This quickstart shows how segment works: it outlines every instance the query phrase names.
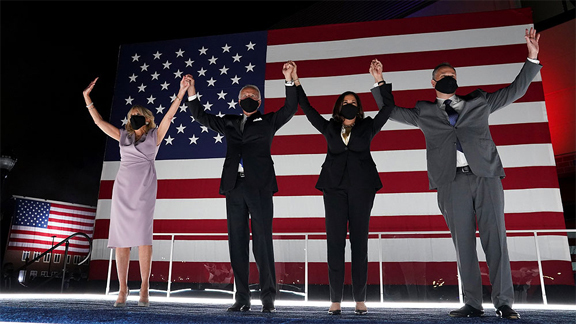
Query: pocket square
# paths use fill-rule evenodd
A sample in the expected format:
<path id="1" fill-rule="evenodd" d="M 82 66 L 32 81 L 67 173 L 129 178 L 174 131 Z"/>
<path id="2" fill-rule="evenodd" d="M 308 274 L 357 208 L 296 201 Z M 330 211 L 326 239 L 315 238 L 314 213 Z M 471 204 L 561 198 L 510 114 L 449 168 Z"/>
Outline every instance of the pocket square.
<path id="1" fill-rule="evenodd" d="M 262 118 L 260 117 L 255 119 L 254 118 L 253 122 L 262 121 Z"/>

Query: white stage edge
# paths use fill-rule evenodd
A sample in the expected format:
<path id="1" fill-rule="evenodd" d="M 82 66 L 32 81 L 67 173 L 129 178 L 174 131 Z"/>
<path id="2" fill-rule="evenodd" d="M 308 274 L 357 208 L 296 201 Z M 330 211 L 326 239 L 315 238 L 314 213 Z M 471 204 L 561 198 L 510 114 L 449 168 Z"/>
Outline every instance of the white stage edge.
<path id="1" fill-rule="evenodd" d="M 94 300 L 108 300 L 112 304 L 116 299 L 116 295 L 92 294 L 0 294 L 0 300 L 33 300 L 37 299 L 48 300 L 77 300 L 81 301 Z M 454 309 L 463 306 L 459 303 L 437 303 L 383 302 L 366 302 L 367 308 L 392 308 L 396 309 L 400 308 L 413 309 L 439 308 Z M 233 300 L 226 298 L 208 298 L 164 297 L 150 296 L 151 303 L 158 302 L 164 303 L 187 304 L 215 304 L 230 305 Z M 576 311 L 576 305 L 514 304 L 514 309 L 519 310 L 561 310 Z M 331 305 L 329 301 L 302 301 L 278 300 L 274 303 L 277 307 L 286 306 L 296 306 L 319 307 L 323 310 Z M 342 308 L 353 308 L 356 304 L 353 302 L 342 302 Z M 136 304 L 138 300 L 138 296 L 129 296 L 128 300 Z M 492 309 L 494 305 L 487 303 L 483 304 L 484 309 Z M 260 300 L 253 300 L 252 305 L 261 305 Z"/>

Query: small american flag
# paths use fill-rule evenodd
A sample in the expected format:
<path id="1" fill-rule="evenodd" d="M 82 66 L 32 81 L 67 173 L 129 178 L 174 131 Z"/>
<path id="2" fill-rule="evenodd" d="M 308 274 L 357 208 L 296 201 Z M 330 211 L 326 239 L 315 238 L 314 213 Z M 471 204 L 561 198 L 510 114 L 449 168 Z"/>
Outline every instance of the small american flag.
<path id="1" fill-rule="evenodd" d="M 52 247 L 52 243 L 56 244 L 71 235 L 77 232 L 82 232 L 92 238 L 96 208 L 74 205 L 61 202 L 46 201 L 29 198 L 16 198 L 16 208 L 10 235 L 9 240 L 8 249 L 15 250 L 21 250 L 43 252 Z M 73 255 L 76 254 L 87 254 L 89 251 L 89 242 L 83 237 L 78 236 L 70 239 L 69 253 Z M 65 247 L 61 246 L 54 251 L 64 251 Z"/>

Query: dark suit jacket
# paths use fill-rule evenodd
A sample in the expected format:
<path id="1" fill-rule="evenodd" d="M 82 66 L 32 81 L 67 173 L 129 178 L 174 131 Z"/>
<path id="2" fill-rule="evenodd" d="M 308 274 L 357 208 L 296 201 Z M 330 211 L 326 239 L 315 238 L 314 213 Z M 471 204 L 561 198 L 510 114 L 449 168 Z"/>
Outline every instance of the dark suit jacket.
<path id="1" fill-rule="evenodd" d="M 240 129 L 240 125 L 243 115 L 226 115 L 222 117 L 205 113 L 203 108 L 198 99 L 187 102 L 189 111 L 196 121 L 226 137 L 227 149 L 226 156 L 223 168 L 219 192 L 224 195 L 235 187 L 240 159 L 243 158 L 243 162 L 245 177 L 245 184 L 250 187 L 277 192 L 278 190 L 271 152 L 271 146 L 274 135 L 278 129 L 289 121 L 295 113 L 298 105 L 295 86 L 287 86 L 285 105 L 276 112 L 262 114 L 258 111 L 249 117 L 245 124 L 243 133 Z"/>
<path id="2" fill-rule="evenodd" d="M 526 60 L 520 72 L 513 82 L 508 86 L 492 93 L 488 93 L 479 89 L 463 97 L 464 104 L 456 124 L 451 126 L 447 116 L 434 102 L 418 101 L 413 109 L 394 107 L 390 119 L 419 127 L 425 135 L 426 145 L 427 166 L 430 189 L 435 189 L 454 180 L 456 173 L 456 138 L 460 141 L 462 148 L 470 167 L 475 175 L 481 177 L 504 177 L 505 173 L 495 144 L 491 136 L 488 119 L 490 114 L 512 103 L 524 95 L 533 79 L 537 74 L 542 66 Z M 373 88 L 372 93 L 377 103 L 382 102 L 380 98 L 380 92 Z"/>
<path id="3" fill-rule="evenodd" d="M 393 103 L 390 84 L 382 87 L 382 96 L 387 103 L 386 107 L 380 110 L 374 118 L 369 117 L 356 121 L 351 133 L 348 145 L 344 144 L 341 135 L 342 123 L 332 118 L 328 121 L 318 113 L 310 104 L 302 87 L 298 85 L 298 101 L 311 124 L 326 138 L 328 149 L 316 187 L 320 190 L 338 187 L 346 171 L 348 172 L 351 187 L 371 187 L 376 191 L 383 187 L 375 164 L 370 153 L 370 147 L 372 139 L 381 129 L 389 118 Z"/>

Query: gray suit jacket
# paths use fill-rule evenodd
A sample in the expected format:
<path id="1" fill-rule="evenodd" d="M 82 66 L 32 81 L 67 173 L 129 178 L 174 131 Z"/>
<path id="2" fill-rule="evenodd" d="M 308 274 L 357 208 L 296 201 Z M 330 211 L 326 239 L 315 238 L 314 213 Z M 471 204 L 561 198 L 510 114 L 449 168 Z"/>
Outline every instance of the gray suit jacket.
<path id="1" fill-rule="evenodd" d="M 533 79 L 537 74 L 542 66 L 531 62 L 527 60 L 515 80 L 508 86 L 492 93 L 488 93 L 479 89 L 463 97 L 464 104 L 455 127 L 450 125 L 447 115 L 439 108 L 435 102 L 418 101 L 413 109 L 395 106 L 389 119 L 419 127 L 425 135 L 426 145 L 427 166 L 430 190 L 451 182 L 455 178 L 456 170 L 456 138 L 460 141 L 465 155 L 470 167 L 475 175 L 481 177 L 504 177 L 505 175 L 499 155 L 490 133 L 488 119 L 491 113 L 510 104 L 524 95 Z M 372 93 L 379 107 L 383 104 L 379 88 L 372 88 Z"/>

